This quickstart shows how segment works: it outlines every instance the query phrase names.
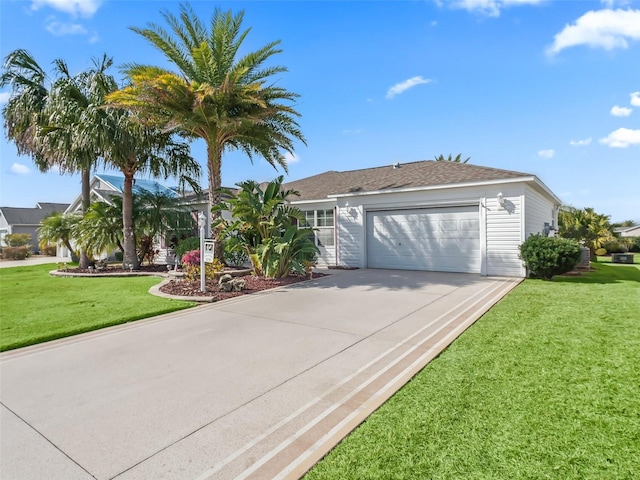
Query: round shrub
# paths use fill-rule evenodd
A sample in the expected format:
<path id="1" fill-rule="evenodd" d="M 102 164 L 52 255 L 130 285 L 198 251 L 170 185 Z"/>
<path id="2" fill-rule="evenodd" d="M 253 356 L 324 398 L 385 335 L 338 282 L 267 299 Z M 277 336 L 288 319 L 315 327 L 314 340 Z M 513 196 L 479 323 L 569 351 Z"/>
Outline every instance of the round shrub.
<path id="1" fill-rule="evenodd" d="M 530 236 L 524 243 L 520 245 L 520 257 L 524 262 L 526 267 L 530 273 L 530 276 L 545 279 L 550 279 L 555 275 L 559 275 L 572 270 L 579 262 L 581 255 L 581 247 L 578 242 L 572 239 L 568 239 L 556 237 L 548 237 L 542 234 L 536 234 Z"/>
<path id="2" fill-rule="evenodd" d="M 607 254 L 607 249 L 605 248 L 598 248 L 600 249 L 596 249 L 594 253 L 598 256 L 603 256 Z"/>
<path id="3" fill-rule="evenodd" d="M 610 253 L 625 253 L 629 250 L 628 249 L 624 244 L 618 241 L 611 241 L 606 243 L 603 247 Z"/>

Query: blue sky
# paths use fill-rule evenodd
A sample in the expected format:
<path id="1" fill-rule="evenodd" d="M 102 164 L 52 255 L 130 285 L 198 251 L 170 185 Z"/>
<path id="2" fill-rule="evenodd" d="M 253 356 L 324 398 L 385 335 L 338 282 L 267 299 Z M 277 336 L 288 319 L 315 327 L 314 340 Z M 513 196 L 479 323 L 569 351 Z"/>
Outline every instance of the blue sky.
<path id="1" fill-rule="evenodd" d="M 190 2 L 201 18 L 208 21 L 214 8 L 245 10 L 245 27 L 252 27 L 244 48 L 254 50 L 273 40 L 280 39 L 283 52 L 275 60 L 290 70 L 276 79 L 279 84 L 301 95 L 297 105 L 308 146 L 299 145 L 289 163 L 290 181 L 329 170 L 349 170 L 432 158 L 438 154 L 461 153 L 475 164 L 535 174 L 568 205 L 593 208 L 617 221 L 632 219 L 640 222 L 640 0 L 577 1 L 524 0 L 384 1 L 215 2 L 202 0 Z M 74 74 L 91 66 L 91 57 L 112 56 L 116 66 L 131 62 L 168 66 L 160 53 L 127 27 L 162 22 L 161 9 L 177 13 L 179 2 L 131 0 L 2 0 L 0 7 L 0 53 L 3 58 L 16 48 L 26 48 L 49 73 L 55 58 L 65 59 Z M 19 156 L 3 136 L 0 146 L 0 204 L 4 206 L 34 206 L 36 202 L 71 202 L 80 192 L 80 177 L 38 172 L 29 157 Z M 222 184 L 229 185 L 250 178 L 261 181 L 273 179 L 279 173 L 263 161 L 251 162 L 235 152 L 223 157 Z M 192 143 L 192 155 L 204 165 L 205 153 L 201 142 Z M 0 93 L 2 105 L 10 93 L 6 89 Z"/>

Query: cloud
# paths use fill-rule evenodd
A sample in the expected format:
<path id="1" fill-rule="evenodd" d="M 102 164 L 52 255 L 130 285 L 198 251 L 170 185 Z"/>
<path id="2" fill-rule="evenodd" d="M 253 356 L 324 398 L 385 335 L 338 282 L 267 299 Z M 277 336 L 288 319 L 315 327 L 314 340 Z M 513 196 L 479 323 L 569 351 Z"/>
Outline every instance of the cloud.
<path id="1" fill-rule="evenodd" d="M 547 149 L 545 150 L 541 150 L 537 152 L 538 156 L 542 158 L 546 158 L 548 159 L 554 157 L 555 153 L 555 150 L 551 149 Z"/>
<path id="2" fill-rule="evenodd" d="M 81 16 L 87 18 L 92 17 L 99 8 L 103 0 L 32 0 L 31 5 L 31 10 L 37 10 L 45 6 L 71 15 L 75 17 Z"/>
<path id="3" fill-rule="evenodd" d="M 630 102 L 632 106 L 640 107 L 640 91 L 638 92 L 634 92 L 630 94 Z"/>
<path id="4" fill-rule="evenodd" d="M 291 165 L 292 164 L 297 163 L 300 161 L 300 157 L 294 153 L 295 154 L 292 154 L 288 152 L 287 151 L 284 155 L 284 159 L 287 165 Z"/>
<path id="5" fill-rule="evenodd" d="M 2 104 L 7 103 L 10 97 L 10 92 L 0 92 L 0 104 Z"/>
<path id="6" fill-rule="evenodd" d="M 46 30 L 56 36 L 75 35 L 85 35 L 89 32 L 80 24 L 65 23 L 55 20 L 50 20 L 46 26 Z"/>
<path id="7" fill-rule="evenodd" d="M 613 106 L 610 111 L 611 115 L 619 117 L 625 117 L 629 116 L 632 112 L 632 109 L 630 108 L 617 106 Z"/>
<path id="8" fill-rule="evenodd" d="M 396 84 L 389 88 L 385 98 L 390 99 L 404 92 L 409 89 L 421 84 L 426 84 L 431 83 L 432 79 L 425 79 L 421 76 L 415 76 L 404 81 Z"/>
<path id="9" fill-rule="evenodd" d="M 633 130 L 625 128 L 619 128 L 606 137 L 599 140 L 599 142 L 613 148 L 626 148 L 632 145 L 640 145 L 640 129 L 636 130 Z"/>
<path id="10" fill-rule="evenodd" d="M 452 0 L 454 1 L 447 2 L 437 1 L 438 5 L 441 6 L 445 4 L 454 9 L 463 9 L 471 12 L 493 17 L 498 17 L 502 8 L 513 6 L 528 5 L 526 4 L 533 5 L 542 3 L 547 0 Z"/>
<path id="11" fill-rule="evenodd" d="M 566 48 L 582 45 L 587 45 L 593 48 L 599 47 L 608 50 L 616 48 L 628 48 L 630 40 L 640 40 L 640 10 L 622 9 L 613 10 L 608 9 L 596 11 L 589 11 L 579 18 L 574 24 L 566 25 L 562 31 L 555 35 L 553 45 L 547 49 L 547 54 L 554 55 Z"/>
<path id="12" fill-rule="evenodd" d="M 18 163 L 13 163 L 10 169 L 12 173 L 20 175 L 25 175 L 30 173 L 30 169 L 26 166 Z"/>
<path id="13" fill-rule="evenodd" d="M 586 138 L 588 139 L 578 140 L 576 141 L 572 140 L 568 143 L 572 146 L 576 147 L 587 146 L 591 144 L 592 140 L 591 138 Z"/>
<path id="14" fill-rule="evenodd" d="M 622 6 L 626 6 L 630 4 L 630 0 L 601 0 L 601 3 L 607 7 L 608 8 L 612 8 L 617 5 Z"/>

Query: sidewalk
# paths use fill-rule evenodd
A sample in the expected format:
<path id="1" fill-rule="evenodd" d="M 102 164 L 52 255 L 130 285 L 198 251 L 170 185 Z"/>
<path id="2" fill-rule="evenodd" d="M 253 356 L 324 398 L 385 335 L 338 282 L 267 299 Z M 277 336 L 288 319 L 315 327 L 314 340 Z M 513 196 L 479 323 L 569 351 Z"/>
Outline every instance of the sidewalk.
<path id="1" fill-rule="evenodd" d="M 25 266 L 29 266 L 45 264 L 50 264 L 48 263 L 56 264 L 60 262 L 71 262 L 71 257 L 55 257 L 47 256 L 35 255 L 23 260 L 0 260 L 0 268 L 5 268 Z"/>

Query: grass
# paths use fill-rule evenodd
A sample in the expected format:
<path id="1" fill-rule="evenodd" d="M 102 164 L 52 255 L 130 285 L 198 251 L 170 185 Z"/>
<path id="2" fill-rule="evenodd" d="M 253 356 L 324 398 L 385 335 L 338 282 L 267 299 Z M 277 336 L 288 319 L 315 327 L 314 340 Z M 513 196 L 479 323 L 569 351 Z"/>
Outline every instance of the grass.
<path id="1" fill-rule="evenodd" d="M 611 260 L 611 255 L 606 255 L 608 256 L 598 256 L 595 261 L 598 263 L 612 263 Z M 637 264 L 636 265 L 640 264 L 640 254 L 636 253 L 635 252 L 633 259 L 634 257 L 634 264 Z M 618 265 L 626 265 L 624 264 L 615 264 Z"/>
<path id="2" fill-rule="evenodd" d="M 49 276 L 48 272 L 56 268 L 55 264 L 0 269 L 0 351 L 8 350 L 98 329 L 187 308 L 195 304 L 191 302 L 171 300 L 153 296 L 148 293 L 149 288 L 161 280 L 156 277 L 109 278 L 78 278 Z"/>
<path id="3" fill-rule="evenodd" d="M 556 277 L 555 281 L 526 280 L 475 324 L 331 452 L 306 475 L 305 480 L 324 479 L 637 479 L 640 465 L 640 270 L 636 266 L 596 264 L 595 271 L 581 277 Z"/>

